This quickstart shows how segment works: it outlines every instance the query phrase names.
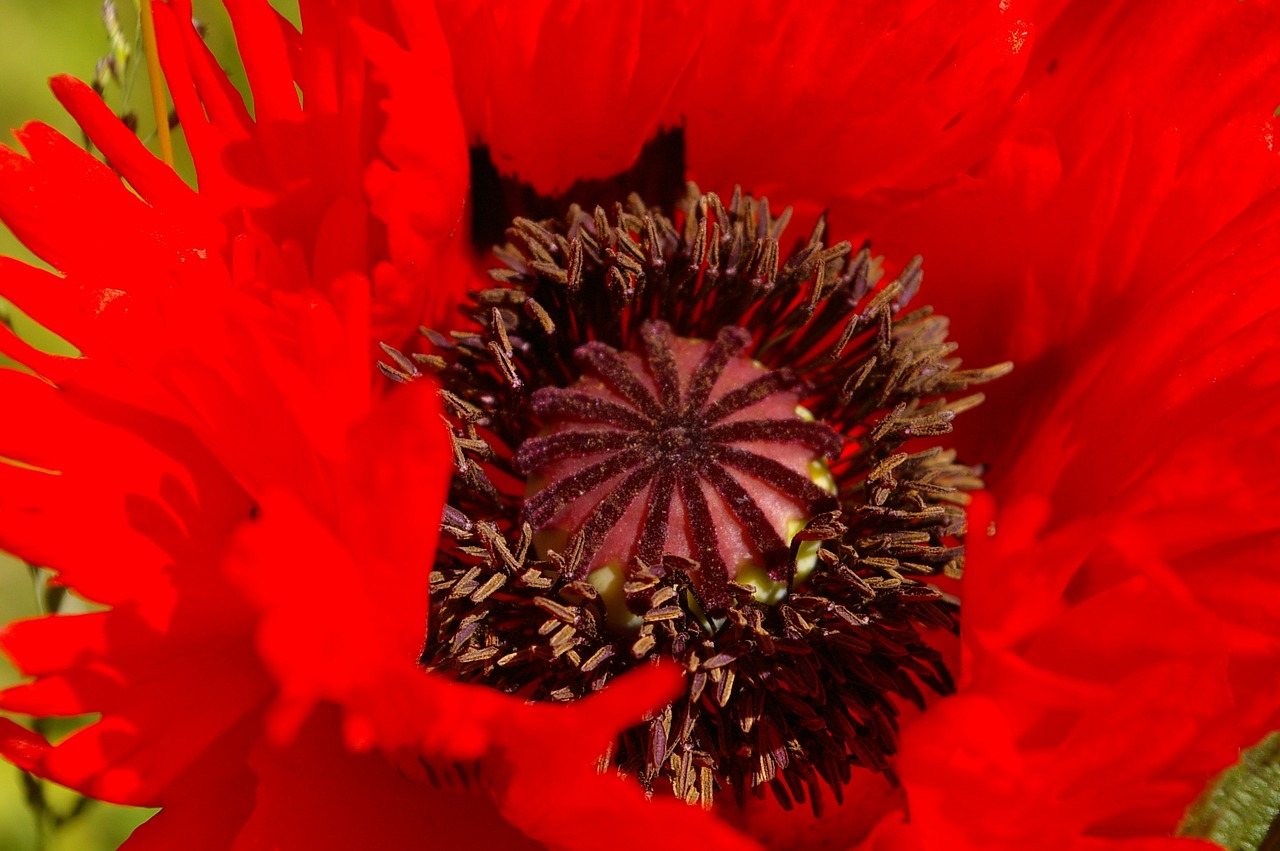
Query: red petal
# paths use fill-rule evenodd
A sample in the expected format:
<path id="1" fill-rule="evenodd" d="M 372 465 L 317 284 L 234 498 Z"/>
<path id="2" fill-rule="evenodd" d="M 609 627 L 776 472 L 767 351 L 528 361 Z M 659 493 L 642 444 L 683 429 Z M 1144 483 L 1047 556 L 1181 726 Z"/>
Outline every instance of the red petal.
<path id="1" fill-rule="evenodd" d="M 172 421 L 86 393 L 60 391 L 31 376 L 5 370 L 0 373 L 0 393 L 28 415 L 11 420 L 0 439 L 0 455 L 41 469 L 0 464 L 0 504 L 10 516 L 22 516 L 24 521 L 6 524 L 0 532 L 0 545 L 31 562 L 60 570 L 62 580 L 91 599 L 106 603 L 135 602 L 152 619 L 166 618 L 177 590 L 169 569 L 175 563 L 210 565 L 219 543 L 249 511 L 249 501 L 184 427 Z"/>
<path id="2" fill-rule="evenodd" d="M 593 697 L 567 706 L 530 705 L 512 713 L 493 731 L 498 742 L 498 759 L 486 762 L 497 780 L 496 795 L 504 817 L 552 848 L 595 848 L 605 836 L 610 849 L 643 851 L 653 847 L 654 835 L 695 837 L 707 847 L 732 851 L 759 848 L 758 844 L 700 810 L 668 797 L 648 798 L 633 780 L 598 775 L 594 763 L 619 731 L 638 722 L 645 710 L 655 709 L 670 699 L 679 683 L 669 670 L 651 667 L 627 674 Z M 554 787 L 559 800 L 573 802 L 571 816 L 559 807 L 547 805 L 547 790 Z"/>
<path id="3" fill-rule="evenodd" d="M 824 206 L 880 189 L 916 189 L 931 186 L 965 170 L 991 150 L 1012 114 L 1013 93 L 1030 52 L 1031 27 L 1008 4 L 899 2 L 852 4 L 834 1 L 781 7 L 766 3 L 725 2 L 716 7 L 683 101 L 690 175 L 705 188 L 728 193 L 736 183 L 785 205 L 808 201 Z M 875 221 L 837 221 L 842 229 L 876 225 Z"/>
<path id="4" fill-rule="evenodd" d="M 42 736 L 6 718 L 0 718 L 0 755 L 23 771 L 33 771 L 47 752 L 50 745 Z"/>
<path id="5" fill-rule="evenodd" d="M 294 77 L 287 61 L 287 53 L 279 19 L 266 0 L 228 0 L 226 7 L 236 33 L 238 50 L 242 58 L 253 97 L 257 123 L 262 124 L 300 119 L 302 112 L 294 82 Z"/>
<path id="6" fill-rule="evenodd" d="M 465 291 L 465 266 L 471 255 L 463 235 L 467 187 L 467 158 L 465 136 L 458 108 L 451 95 L 453 83 L 441 28 L 430 5 L 406 4 L 400 11 L 406 50 L 389 35 L 363 26 L 356 31 L 364 50 L 374 63 L 376 76 L 388 89 L 381 106 L 386 110 L 386 124 L 378 140 L 379 157 L 364 171 L 363 186 L 373 214 L 386 229 L 385 238 L 391 261 L 375 268 L 375 323 L 383 329 L 398 308 L 403 325 L 384 337 L 389 342 L 399 342 L 423 320 L 434 326 L 445 318 Z"/>
<path id="7" fill-rule="evenodd" d="M 453 53 L 455 79 L 470 140 L 490 146 L 492 159 L 502 173 L 516 176 L 544 195 L 560 194 L 578 180 L 606 177 L 626 169 L 673 109 L 669 102 L 676 85 L 686 72 L 713 17 L 707 4 L 575 4 L 571 6 L 542 3 L 500 4 L 455 2 L 440 4 L 441 19 Z"/>
<path id="8" fill-rule="evenodd" d="M 249 764 L 249 754 L 253 745 L 261 736 L 261 712 L 253 712 L 243 718 L 206 750 L 165 789 L 161 801 L 163 809 L 137 829 L 122 847 L 122 851 L 168 851 L 174 847 L 195 851 L 224 851 L 232 846 L 256 802 L 256 778 Z"/>
<path id="9" fill-rule="evenodd" d="M 240 832 L 236 848 L 318 851 L 367 847 L 406 848 L 429 844 L 452 848 L 536 849 L 543 846 L 528 839 L 499 816 L 489 798 L 478 791 L 443 789 L 409 781 L 379 754 L 352 755 L 342 748 L 338 712 L 322 710 L 304 724 L 295 740 L 279 750 L 260 743 L 251 756 L 251 765 L 258 777 L 255 811 Z"/>
<path id="10" fill-rule="evenodd" d="M 4 649 L 28 673 L 41 677 L 33 684 L 11 688 L 0 695 L 0 702 L 7 710 L 46 716 L 69 716 L 97 712 L 105 716 L 41 755 L 33 771 L 96 797 L 121 803 L 156 805 L 165 788 L 265 697 L 267 685 L 248 645 L 236 637 L 235 622 L 198 608 L 209 598 L 195 594 L 176 611 L 174 625 L 159 629 L 143 622 L 129 609 L 85 615 L 44 618 L 10 625 L 3 634 Z"/>
<path id="11" fill-rule="evenodd" d="M 135 134 L 124 125 L 89 86 L 73 77 L 63 75 L 52 79 L 50 85 L 60 102 L 83 129 L 103 155 L 139 195 L 153 206 L 166 208 L 173 217 L 189 220 L 204 213 L 193 192 L 175 173 L 145 147 Z M 217 222 L 211 222 L 206 226 L 217 227 Z"/>

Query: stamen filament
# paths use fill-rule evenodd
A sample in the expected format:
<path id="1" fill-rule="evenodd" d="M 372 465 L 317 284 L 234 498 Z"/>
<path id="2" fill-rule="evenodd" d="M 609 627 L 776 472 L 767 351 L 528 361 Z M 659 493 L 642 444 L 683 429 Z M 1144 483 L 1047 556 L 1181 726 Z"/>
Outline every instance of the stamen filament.
<path id="1" fill-rule="evenodd" d="M 152 5 L 152 0 L 143 0 L 140 4 L 144 47 L 157 134 L 161 151 L 162 160 L 172 169 L 175 163 L 169 124 L 167 102 L 162 71 L 159 63 L 158 48 Z"/>

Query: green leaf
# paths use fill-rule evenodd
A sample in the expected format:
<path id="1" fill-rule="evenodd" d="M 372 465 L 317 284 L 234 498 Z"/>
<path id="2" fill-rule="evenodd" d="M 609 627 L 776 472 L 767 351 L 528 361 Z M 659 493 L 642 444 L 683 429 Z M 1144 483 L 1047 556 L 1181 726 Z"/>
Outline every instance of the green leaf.
<path id="1" fill-rule="evenodd" d="M 1280 851 L 1280 732 L 1273 732 L 1257 745 L 1243 752 L 1239 762 L 1219 775 L 1188 810 L 1177 830 L 1179 836 L 1204 838 L 1232 851 Z"/>

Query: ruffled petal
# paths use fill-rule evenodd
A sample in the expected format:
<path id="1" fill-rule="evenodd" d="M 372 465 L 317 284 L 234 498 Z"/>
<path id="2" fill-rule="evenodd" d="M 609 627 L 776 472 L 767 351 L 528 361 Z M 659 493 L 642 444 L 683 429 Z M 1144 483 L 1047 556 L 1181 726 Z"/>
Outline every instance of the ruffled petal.
<path id="1" fill-rule="evenodd" d="M 287 737 L 321 699 L 347 704 L 361 716 L 351 722 L 367 726 L 402 717 L 404 681 L 414 684 L 422 675 L 416 664 L 427 616 L 428 579 L 435 536 L 434 521 L 442 511 L 445 481 L 438 473 L 449 467 L 449 448 L 439 431 L 436 401 L 429 388 L 414 388 L 378 411 L 376 419 L 349 436 L 345 463 L 332 470 L 335 504 L 324 507 L 339 525 L 327 528 L 288 491 L 272 489 L 261 495 L 262 517 L 242 531 L 226 569 L 263 611 L 257 638 L 264 658 L 275 670 L 283 691 L 276 712 L 277 733 Z"/>
<path id="2" fill-rule="evenodd" d="M 249 74 L 257 112 L 253 120 L 191 25 L 189 3 L 157 8 L 157 20 L 166 75 L 195 160 L 203 198 L 234 231 L 263 230 L 270 240 L 299 255 L 311 284 L 323 291 L 347 274 L 361 274 L 373 281 L 375 322 L 370 341 L 403 344 L 425 317 L 437 315 L 454 292 L 446 283 L 455 277 L 447 271 L 462 258 L 461 240 L 454 238 L 465 201 L 466 151 L 435 18 L 406 10 L 404 23 L 376 2 L 362 17 L 342 4 L 317 0 L 302 3 L 303 30 L 299 32 L 261 0 L 242 0 L 227 6 Z M 390 80 L 414 82 L 392 94 L 392 103 L 406 105 L 385 115 L 380 109 Z M 413 50 L 407 54 L 395 39 L 406 38 Z"/>
<path id="3" fill-rule="evenodd" d="M 465 239 L 464 212 L 467 202 L 467 155 L 463 125 L 457 104 L 448 94 L 454 85 L 441 26 L 429 4 L 399 4 L 397 25 L 406 47 L 402 47 L 391 33 L 358 26 L 357 36 L 374 65 L 373 75 L 387 90 L 380 107 L 386 111 L 386 125 L 378 141 L 381 157 L 370 163 L 362 180 L 372 214 L 383 226 L 390 260 L 376 264 L 372 276 L 375 294 L 375 326 L 383 324 L 383 304 L 399 305 L 405 314 L 433 326 L 447 320 L 458 298 L 466 291 L 470 252 Z M 430 107 L 423 104 L 423 90 L 434 94 Z"/>
<path id="4" fill-rule="evenodd" d="M 35 682 L 13 687 L 0 694 L 0 703 L 6 710 L 45 716 L 73 716 L 100 712 L 104 717 L 43 752 L 30 770 L 100 799 L 152 807 L 162 802 L 166 788 L 207 750 L 215 747 L 241 717 L 255 709 L 270 691 L 241 634 L 199 609 L 199 599 L 174 614 L 182 622 L 163 631 L 147 625 L 129 609 L 119 608 L 111 612 L 40 619 L 10 625 L 0 637 L 5 650 Z"/>

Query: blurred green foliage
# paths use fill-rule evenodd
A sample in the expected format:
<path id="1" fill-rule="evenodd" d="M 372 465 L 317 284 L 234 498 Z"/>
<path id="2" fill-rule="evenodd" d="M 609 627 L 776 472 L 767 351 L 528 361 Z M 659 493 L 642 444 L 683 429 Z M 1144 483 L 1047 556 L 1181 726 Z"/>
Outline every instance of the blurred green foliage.
<path id="1" fill-rule="evenodd" d="M 105 86 L 104 98 L 117 114 L 136 114 L 138 135 L 156 151 L 144 59 L 136 34 L 138 13 L 134 0 L 115 0 L 118 28 L 114 45 L 104 20 L 103 0 L 0 0 L 0 19 L 5 33 L 0 58 L 0 123 L 6 129 L 20 127 L 30 121 L 42 121 L 82 145 L 85 138 L 48 90 L 47 79 L 66 72 L 92 83 L 98 73 L 98 61 L 112 55 L 119 62 L 132 52 L 131 61 L 120 69 L 120 79 Z M 108 851 L 116 848 L 151 811 L 86 802 L 70 791 L 48 783 L 36 783 L 6 763 L 0 762 L 0 848 L 9 851 Z M 29 567 L 0 552 L 0 624 L 41 613 L 41 599 Z M 247 93 L 231 27 L 222 6 L 213 0 L 194 0 L 195 16 L 206 27 L 206 40 L 240 91 Z M 0 319 L 39 349 L 72 354 L 70 345 L 29 319 L 13 306 L 0 298 Z M 0 226 L 0 254 L 40 264 L 6 229 Z M 178 172 L 194 184 L 193 170 L 178 127 L 174 140 Z M 80 722 L 69 720 L 49 723 L 42 730 L 56 740 L 71 733 Z M 21 679 L 5 659 L 0 656 L 0 689 Z M 298 21 L 297 0 L 272 3 L 294 21 Z M 44 801 L 46 817 L 39 820 L 29 802 L 33 796 Z M 8 408 L 0 399 L 0 416 L 23 416 L 25 412 Z M 7 131 L 0 143 L 18 146 Z M 59 826 L 52 823 L 73 812 L 74 816 Z M 65 606 L 84 605 L 69 598 Z M 0 366 L 12 366 L 0 358 Z"/>

